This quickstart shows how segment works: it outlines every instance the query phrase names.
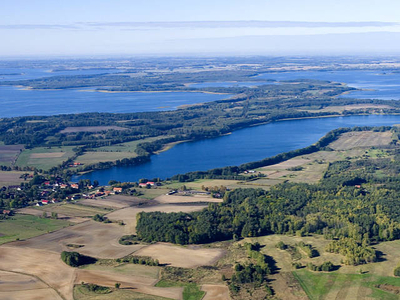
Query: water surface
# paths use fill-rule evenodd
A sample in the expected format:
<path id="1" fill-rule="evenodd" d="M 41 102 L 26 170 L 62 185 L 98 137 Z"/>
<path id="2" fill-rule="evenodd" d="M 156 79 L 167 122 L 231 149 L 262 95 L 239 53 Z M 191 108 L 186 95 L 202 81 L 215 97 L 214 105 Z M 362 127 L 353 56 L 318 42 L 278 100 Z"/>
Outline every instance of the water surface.
<path id="1" fill-rule="evenodd" d="M 355 116 L 297 120 L 276 122 L 235 131 L 229 135 L 216 138 L 179 144 L 169 150 L 158 155 L 153 155 L 150 162 L 137 166 L 115 167 L 104 170 L 95 171 L 73 179 L 73 180 L 84 179 L 98 180 L 101 184 L 106 185 L 111 180 L 135 182 L 142 178 L 152 179 L 158 177 L 164 179 L 177 174 L 200 170 L 207 170 L 219 167 L 239 165 L 248 162 L 257 161 L 281 153 L 305 147 L 315 143 L 329 131 L 341 127 L 368 126 L 378 126 L 400 124 L 400 116 L 386 115 L 372 115 L 370 116 Z"/>

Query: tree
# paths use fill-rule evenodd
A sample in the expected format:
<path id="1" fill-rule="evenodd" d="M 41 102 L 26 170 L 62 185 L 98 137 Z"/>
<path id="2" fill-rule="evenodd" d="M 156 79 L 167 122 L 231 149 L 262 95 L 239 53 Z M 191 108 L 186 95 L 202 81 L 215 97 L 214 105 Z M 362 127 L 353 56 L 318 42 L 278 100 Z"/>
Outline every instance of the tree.
<path id="1" fill-rule="evenodd" d="M 118 289 L 120 288 L 121 284 L 122 283 L 117 283 L 119 282 L 115 283 L 115 288 Z"/>

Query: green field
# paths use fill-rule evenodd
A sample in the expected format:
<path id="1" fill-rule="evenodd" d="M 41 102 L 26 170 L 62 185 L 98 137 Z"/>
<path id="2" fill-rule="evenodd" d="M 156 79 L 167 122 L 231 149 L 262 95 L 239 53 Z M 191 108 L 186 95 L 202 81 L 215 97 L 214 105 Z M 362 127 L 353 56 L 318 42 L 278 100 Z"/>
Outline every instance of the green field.
<path id="1" fill-rule="evenodd" d="M 51 168 L 59 165 L 66 160 L 74 155 L 73 146 L 64 146 L 60 147 L 40 147 L 32 149 L 25 149 L 19 156 L 17 160 L 16 165 L 20 167 L 33 167 L 44 170 L 48 170 Z"/>
<path id="2" fill-rule="evenodd" d="M 400 278 L 379 276 L 367 273 L 365 274 L 343 274 L 335 272 L 334 273 L 314 272 L 306 270 L 301 270 L 293 272 L 293 273 L 311 300 L 318 299 L 362 299 L 369 298 L 386 300 L 399 299 L 399 296 L 393 292 L 381 289 L 377 286 L 384 284 L 389 286 L 394 289 L 400 291 Z"/>
<path id="3" fill-rule="evenodd" d="M 69 226 L 70 223 L 66 221 L 45 218 L 41 218 L 36 216 L 28 215 L 17 215 L 10 217 L 10 219 L 0 221 L 0 244 L 6 243 L 17 239 L 21 240 L 29 238 L 60 229 Z"/>
<path id="4" fill-rule="evenodd" d="M 143 300 L 168 300 L 169 298 L 160 297 L 146 294 L 138 293 L 130 290 L 118 289 L 111 289 L 111 292 L 104 294 L 100 294 L 93 292 L 88 291 L 84 286 L 80 285 L 76 285 L 74 288 L 74 300 L 84 300 L 88 299 L 93 300 L 112 300 L 116 299 L 125 300 L 130 300 L 134 299 Z"/>
<path id="5" fill-rule="evenodd" d="M 184 287 L 183 294 L 183 300 L 200 300 L 204 297 L 205 293 L 205 292 L 200 290 L 199 286 L 194 283 L 188 283 L 174 282 L 163 280 L 161 280 L 154 286 L 159 287 Z"/>
<path id="6" fill-rule="evenodd" d="M 94 164 L 101 162 L 105 162 L 112 161 L 121 160 L 124 158 L 132 158 L 137 156 L 136 149 L 138 144 L 146 142 L 152 142 L 161 139 L 171 137 L 169 136 L 163 136 L 161 137 L 153 137 L 134 141 L 96 148 L 95 151 L 88 151 L 76 158 L 75 162 L 79 162 L 87 165 Z"/>

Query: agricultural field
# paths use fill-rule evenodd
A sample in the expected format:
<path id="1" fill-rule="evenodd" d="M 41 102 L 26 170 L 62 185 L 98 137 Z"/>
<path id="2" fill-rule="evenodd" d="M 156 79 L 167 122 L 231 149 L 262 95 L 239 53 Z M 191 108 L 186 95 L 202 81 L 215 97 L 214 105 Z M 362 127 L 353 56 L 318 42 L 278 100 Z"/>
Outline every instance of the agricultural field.
<path id="1" fill-rule="evenodd" d="M 88 165 L 97 163 L 102 162 L 121 160 L 124 158 L 133 158 L 138 156 L 136 152 L 137 146 L 138 144 L 148 142 L 152 142 L 158 140 L 162 138 L 167 138 L 171 136 L 164 136 L 162 137 L 155 137 L 138 140 L 133 141 L 129 142 L 100 147 L 92 151 L 87 151 L 82 154 L 75 159 L 75 162 L 77 162 Z"/>
<path id="2" fill-rule="evenodd" d="M 110 293 L 100 294 L 91 292 L 84 288 L 80 285 L 76 285 L 74 289 L 74 299 L 77 300 L 115 300 L 113 299 L 128 300 L 134 299 L 141 300 L 168 300 L 172 298 L 161 297 L 152 295 L 135 292 L 133 290 L 119 289 L 117 290 L 115 289 L 109 292 Z"/>
<path id="3" fill-rule="evenodd" d="M 221 199 L 213 198 L 209 195 L 192 195 L 188 196 L 184 195 L 179 195 L 173 194 L 175 195 L 161 195 L 153 199 L 159 203 L 168 204 L 174 204 L 193 203 L 197 203 L 201 202 L 202 203 L 204 202 L 209 203 L 213 202 L 214 203 L 218 203 L 224 201 Z"/>
<path id="4" fill-rule="evenodd" d="M 85 255 L 103 259 L 119 258 L 128 255 L 144 246 L 145 245 L 132 245 L 128 246 L 119 244 L 119 239 L 124 233 L 124 228 L 120 225 L 112 223 L 108 224 L 98 222 L 91 220 L 90 221 L 84 222 L 53 232 L 39 236 L 23 241 L 17 241 L 12 243 L 11 245 L 23 248 L 28 248 L 41 249 L 60 253 L 63 251 L 71 251 L 68 245 L 79 245 L 82 246 L 73 250 Z"/>
<path id="5" fill-rule="evenodd" d="M 119 209 L 143 203 L 144 200 L 139 198 L 129 196 L 119 195 L 114 195 L 104 198 L 88 199 L 80 200 L 78 203 L 81 205 L 89 206 L 94 207 L 106 208 L 115 209 Z"/>
<path id="6" fill-rule="evenodd" d="M 161 264 L 166 264 L 172 266 L 186 268 L 194 268 L 200 266 L 208 266 L 212 265 L 221 257 L 226 253 L 223 249 L 213 248 L 202 248 L 198 246 L 190 246 L 184 247 L 176 245 L 172 245 L 164 243 L 157 243 L 142 248 L 135 253 L 135 255 L 144 256 L 148 256 L 159 260 Z M 185 257 L 185 259 L 181 258 Z"/>
<path id="7" fill-rule="evenodd" d="M 330 144 L 329 147 L 335 150 L 346 150 L 354 148 L 358 148 L 367 147 L 388 145 L 392 140 L 392 133 L 388 131 L 389 132 L 382 132 L 362 131 L 358 132 L 354 131 L 352 132 L 348 132 L 341 135 L 339 139 Z"/>
<path id="8" fill-rule="evenodd" d="M 4 143 L 0 143 L 0 165 L 8 166 L 12 166 L 16 161 L 21 152 L 24 148 L 24 146 L 22 145 L 4 145 Z"/>
<path id="9" fill-rule="evenodd" d="M 74 155 L 73 146 L 64 146 L 60 147 L 39 147 L 32 149 L 27 149 L 23 150 L 16 161 L 16 165 L 20 167 L 34 167 L 38 169 L 47 170 L 51 168 L 59 165 L 70 158 Z"/>
<path id="10" fill-rule="evenodd" d="M 59 203 L 46 205 L 39 207 L 34 208 L 38 210 L 44 212 L 44 211 L 50 214 L 54 212 L 58 214 L 63 215 L 70 217 L 91 217 L 97 214 L 104 214 L 109 212 L 113 209 L 110 208 L 93 206 L 81 204 L 81 201 L 76 203 Z"/>
<path id="11" fill-rule="evenodd" d="M 29 215 L 22 215 L 18 214 L 13 216 L 6 220 L 0 220 L 0 245 L 11 241 L 28 239 L 37 236 L 43 235 L 43 234 L 61 229 L 70 225 L 69 221 L 51 219 L 47 218 L 42 218 L 37 216 Z"/>
<path id="12" fill-rule="evenodd" d="M 25 178 L 20 178 L 21 176 L 22 175 L 27 173 L 28 172 L 12 171 L 0 171 L 0 186 L 20 185 L 21 182 L 28 182 L 29 180 L 27 181 L 23 179 Z"/>

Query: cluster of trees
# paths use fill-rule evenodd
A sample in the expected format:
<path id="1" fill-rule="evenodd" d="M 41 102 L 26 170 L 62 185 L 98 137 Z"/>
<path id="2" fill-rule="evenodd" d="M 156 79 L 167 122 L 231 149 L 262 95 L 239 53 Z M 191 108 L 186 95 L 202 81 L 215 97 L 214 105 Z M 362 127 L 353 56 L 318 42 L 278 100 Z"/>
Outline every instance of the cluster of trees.
<path id="1" fill-rule="evenodd" d="M 159 266 L 160 264 L 158 260 L 159 259 L 152 259 L 151 257 L 137 256 L 129 256 L 131 257 L 120 258 L 122 259 L 117 259 L 117 262 L 130 263 L 134 264 L 138 264 L 152 266 Z"/>
<path id="2" fill-rule="evenodd" d="M 299 248 L 310 258 L 316 257 L 320 255 L 319 254 L 318 250 L 315 249 L 311 246 L 313 245 L 306 244 L 302 241 L 298 243 L 297 246 Z"/>
<path id="3" fill-rule="evenodd" d="M 72 267 L 78 267 L 82 265 L 91 264 L 95 263 L 96 259 L 92 257 L 83 255 L 77 252 L 73 252 L 63 251 L 61 254 L 61 258 L 63 262 Z"/>
<path id="4" fill-rule="evenodd" d="M 249 257 L 253 262 L 246 264 L 236 264 L 234 268 L 234 273 L 231 278 L 229 286 L 230 290 L 235 293 L 239 291 L 241 285 L 246 284 L 250 284 L 254 287 L 259 287 L 264 285 L 267 295 L 272 295 L 273 291 L 271 287 L 267 284 L 267 276 L 273 273 L 274 269 L 276 268 L 274 260 L 270 257 L 261 253 L 260 250 L 260 244 L 256 243 L 254 244 L 246 243 L 244 246 Z"/>
<path id="5" fill-rule="evenodd" d="M 332 253 L 339 253 L 344 256 L 343 263 L 349 265 L 356 265 L 368 263 L 377 261 L 378 257 L 376 251 L 364 243 L 359 243 L 353 239 L 349 238 L 342 238 L 339 240 L 330 242 L 325 250 Z"/>
<path id="6" fill-rule="evenodd" d="M 316 265 L 312 263 L 308 263 L 307 266 L 310 270 L 315 271 L 322 271 L 329 272 L 334 270 L 335 268 L 335 267 L 332 262 L 328 261 L 326 262 L 325 262 L 320 265 Z"/>

